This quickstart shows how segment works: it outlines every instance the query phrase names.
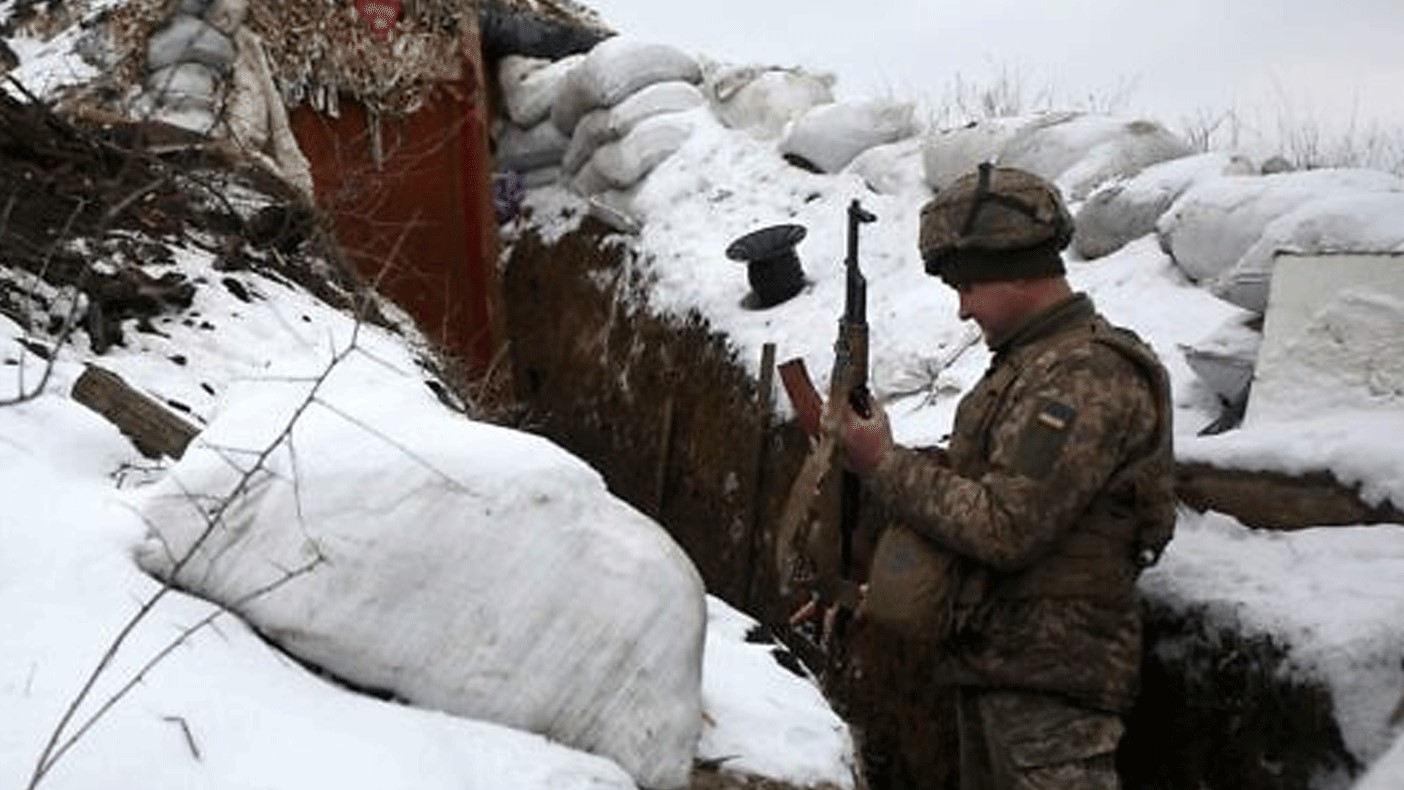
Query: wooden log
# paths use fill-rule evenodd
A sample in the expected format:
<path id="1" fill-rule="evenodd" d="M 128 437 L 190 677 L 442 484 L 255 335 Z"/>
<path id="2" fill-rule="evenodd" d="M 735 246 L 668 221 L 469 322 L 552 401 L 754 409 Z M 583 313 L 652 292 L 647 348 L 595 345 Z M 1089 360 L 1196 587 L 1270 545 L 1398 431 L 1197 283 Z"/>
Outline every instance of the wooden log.
<path id="1" fill-rule="evenodd" d="M 153 459 L 162 455 L 178 460 L 189 444 L 199 432 L 199 428 L 177 415 L 155 400 L 131 387 L 119 376 L 100 367 L 89 364 L 74 384 L 71 393 L 73 399 L 96 412 L 118 428 L 143 455 Z"/>
<path id="2" fill-rule="evenodd" d="M 1181 500 L 1197 510 L 1212 510 L 1233 516 L 1246 525 L 1257 528 L 1289 530 L 1317 526 L 1352 525 L 1385 523 L 1404 524 L 1404 511 L 1388 502 L 1373 506 L 1362 501 L 1357 487 L 1346 486 L 1324 471 L 1292 476 L 1285 473 L 1223 469 L 1199 463 L 1181 463 L 1177 469 L 1177 492 Z"/>

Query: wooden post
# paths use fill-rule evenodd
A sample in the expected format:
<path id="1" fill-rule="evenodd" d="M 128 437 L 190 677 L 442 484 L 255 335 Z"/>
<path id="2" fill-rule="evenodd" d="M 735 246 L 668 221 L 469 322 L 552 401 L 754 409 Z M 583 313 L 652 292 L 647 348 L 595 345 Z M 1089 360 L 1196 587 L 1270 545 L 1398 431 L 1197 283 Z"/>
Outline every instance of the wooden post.
<path id="1" fill-rule="evenodd" d="M 200 429 L 172 412 L 160 403 L 130 386 L 121 377 L 100 367 L 89 364 L 74 384 L 71 393 L 74 400 L 88 407 L 116 426 L 136 447 L 143 455 L 153 458 L 163 455 L 178 460 Z"/>
<path id="2" fill-rule="evenodd" d="M 745 532 L 744 541 L 744 587 L 742 591 L 745 606 L 748 611 L 754 611 L 755 566 L 760 549 L 756 544 L 760 541 L 761 531 L 759 527 L 760 502 L 764 487 L 765 461 L 770 438 L 771 417 L 773 410 L 773 385 L 776 349 L 774 343 L 768 342 L 763 345 L 757 397 L 760 423 L 749 476 L 750 488 L 744 515 Z"/>

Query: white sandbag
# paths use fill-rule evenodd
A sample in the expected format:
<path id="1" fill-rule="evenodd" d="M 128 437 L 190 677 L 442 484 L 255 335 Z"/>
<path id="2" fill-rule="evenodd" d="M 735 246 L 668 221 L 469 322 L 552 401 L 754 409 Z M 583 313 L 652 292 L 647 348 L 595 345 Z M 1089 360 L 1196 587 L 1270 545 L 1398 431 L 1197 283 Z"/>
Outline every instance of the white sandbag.
<path id="1" fill-rule="evenodd" d="M 527 171 L 522 174 L 524 188 L 533 189 L 559 183 L 563 176 L 563 170 L 558 166 L 547 166 Z"/>
<path id="2" fill-rule="evenodd" d="M 200 63 L 184 62 L 165 67 L 148 74 L 143 83 L 144 90 L 151 95 L 156 103 L 171 108 L 201 107 L 213 111 L 217 104 L 220 87 L 219 75 L 210 67 Z"/>
<path id="3" fill-rule="evenodd" d="M 1085 259 L 1094 259 L 1114 252 L 1129 242 L 1153 232 L 1159 219 L 1180 195 L 1195 183 L 1225 175 L 1248 175 L 1256 172 L 1253 163 L 1243 155 L 1215 152 L 1179 158 L 1151 166 L 1129 179 L 1113 181 L 1093 191 L 1075 214 L 1076 229 L 1072 242 L 1074 251 Z"/>
<path id="4" fill-rule="evenodd" d="M 833 87 L 836 79 L 832 74 L 811 72 L 796 68 L 791 69 L 753 66 L 721 68 L 709 77 L 708 88 L 716 113 L 723 123 L 730 128 L 746 131 L 759 139 L 773 139 L 781 134 L 787 124 L 812 108 L 834 102 Z"/>
<path id="5" fill-rule="evenodd" d="M 203 19 L 214 28 L 232 39 L 247 17 L 247 0 L 213 0 L 204 13 Z"/>
<path id="6" fill-rule="evenodd" d="M 1022 127 L 1033 121 L 1029 117 L 988 118 L 954 129 L 935 130 L 924 136 L 922 143 L 923 170 L 927 184 L 934 190 L 940 190 L 959 177 L 974 172 L 980 163 L 997 160 L 1001 151 Z"/>
<path id="7" fill-rule="evenodd" d="M 531 128 L 525 129 L 511 123 L 504 124 L 497 132 L 495 159 L 498 168 L 502 170 L 514 170 L 522 172 L 560 164 L 569 142 L 548 119 L 544 119 Z"/>
<path id="8" fill-rule="evenodd" d="M 507 114 L 513 123 L 524 128 L 530 128 L 547 119 L 566 75 L 585 58 L 578 54 L 565 57 L 555 61 L 510 54 L 502 58 L 498 65 L 498 80 Z"/>
<path id="9" fill-rule="evenodd" d="M 1131 178 L 1148 166 L 1189 156 L 1194 153 L 1187 143 L 1158 123 L 1144 120 L 1135 120 L 1123 124 L 1120 133 L 1088 150 L 1081 159 L 1062 173 L 1056 183 L 1069 201 L 1081 201 L 1098 186 L 1113 180 Z"/>
<path id="10" fill-rule="evenodd" d="M 642 88 L 659 82 L 678 81 L 697 83 L 701 78 L 700 66 L 693 57 L 670 45 L 646 42 L 624 36 L 615 36 L 596 45 L 575 68 L 570 70 L 561 86 L 552 107 L 551 118 L 561 132 L 569 137 L 581 118 L 591 110 L 602 107 L 611 107 Z"/>
<path id="11" fill-rule="evenodd" d="M 568 173 L 575 173 L 591 157 L 599 146 L 623 137 L 644 119 L 660 114 L 685 111 L 705 104 L 707 99 L 691 82 L 669 81 L 656 83 L 643 88 L 611 107 L 593 110 L 578 122 L 563 157 L 563 166 Z"/>
<path id="12" fill-rule="evenodd" d="M 892 143 L 916 134 L 919 129 L 914 117 L 914 107 L 911 103 L 874 99 L 833 103 L 812 108 L 794 121 L 779 145 L 780 153 L 801 159 L 826 173 L 839 172 L 859 154 L 874 146 Z"/>
<path id="13" fill-rule="evenodd" d="M 1002 148 L 998 164 L 1027 170 L 1058 184 L 1067 200 L 1081 201 L 1096 185 L 1116 177 L 1129 177 L 1148 165 L 1192 153 L 1189 146 L 1155 122 L 1078 113 L 1049 114 L 1024 127 Z"/>
<path id="14" fill-rule="evenodd" d="M 620 140 L 600 147 L 590 159 L 590 164 L 610 188 L 624 189 L 632 186 L 642 179 L 660 163 L 678 150 L 694 131 L 694 120 L 689 112 L 658 115 L 645 119 Z"/>
<path id="15" fill-rule="evenodd" d="M 1404 252 L 1404 192 L 1381 193 L 1340 193 L 1310 200 L 1269 222 L 1257 240 L 1235 265 L 1211 281 L 1210 290 L 1221 298 L 1247 309 L 1259 312 L 1265 311 L 1277 253 L 1286 251 L 1301 254 L 1357 252 Z"/>
<path id="16" fill-rule="evenodd" d="M 206 514 L 217 508 L 222 519 L 175 580 L 182 587 L 235 611 L 288 652 L 357 685 L 387 691 L 415 705 L 516 727 L 613 759 L 645 788 L 686 787 L 701 729 L 700 690 L 705 611 L 703 583 L 688 558 L 660 527 L 609 493 L 598 473 L 543 438 L 465 419 L 438 407 L 417 375 L 390 380 L 380 363 L 353 354 L 340 364 L 263 468 L 228 506 L 241 474 L 305 402 L 309 384 L 293 380 L 245 384 L 231 391 L 222 410 L 163 480 L 132 498 L 153 533 L 139 557 L 144 568 L 163 577 L 206 529 Z M 321 558 L 313 569 L 260 596 L 253 594 Z"/>
<path id="17" fill-rule="evenodd" d="M 152 34 L 148 42 L 146 67 L 150 71 L 155 71 L 180 62 L 202 63 L 223 73 L 230 69 L 235 56 L 233 40 L 202 20 L 183 14 L 175 14 L 168 25 Z"/>
<path id="18" fill-rule="evenodd" d="M 1290 256 L 1281 260 L 1263 330 L 1263 340 L 1245 420 L 1247 426 L 1267 422 L 1286 422 L 1360 410 L 1400 414 L 1404 407 L 1404 257 L 1387 255 L 1343 255 L 1335 256 Z"/>
<path id="19" fill-rule="evenodd" d="M 1307 201 L 1331 192 L 1380 192 L 1404 190 L 1404 180 L 1387 173 L 1365 170 L 1324 169 L 1259 176 L 1229 176 L 1201 181 L 1191 186 L 1162 217 L 1157 225 L 1161 246 L 1190 278 L 1200 282 L 1213 280 L 1235 264 L 1258 240 L 1269 223 Z"/>
<path id="20" fill-rule="evenodd" d="M 894 195 L 918 193 L 923 200 L 931 192 L 921 174 L 922 140 L 915 136 L 895 143 L 875 146 L 860 154 L 844 170 L 860 177 L 868 188 L 877 194 Z"/>

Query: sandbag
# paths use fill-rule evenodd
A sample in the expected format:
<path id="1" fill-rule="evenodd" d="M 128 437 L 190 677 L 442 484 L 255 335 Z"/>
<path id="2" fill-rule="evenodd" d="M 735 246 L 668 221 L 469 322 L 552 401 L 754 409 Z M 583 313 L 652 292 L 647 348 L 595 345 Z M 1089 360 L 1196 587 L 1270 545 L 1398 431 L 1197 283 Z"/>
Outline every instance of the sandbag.
<path id="1" fill-rule="evenodd" d="M 569 142 L 548 119 L 544 119 L 528 130 L 511 123 L 501 126 L 496 136 L 496 162 L 499 169 L 523 172 L 560 165 L 568 146 Z"/>
<path id="2" fill-rule="evenodd" d="M 636 184 L 659 164 L 673 154 L 692 134 L 695 126 L 689 112 L 658 115 L 645 119 L 620 140 L 603 146 L 590 158 L 590 165 L 609 188 L 624 189 Z"/>
<path id="3" fill-rule="evenodd" d="M 696 83 L 701 79 L 701 68 L 693 57 L 672 46 L 641 41 L 625 36 L 615 36 L 596 45 L 577 66 L 570 70 L 560 88 L 551 111 L 551 118 L 563 135 L 570 136 L 579 120 L 592 109 L 613 106 L 640 89 L 658 82 L 677 81 Z"/>
<path id="4" fill-rule="evenodd" d="M 936 130 L 924 136 L 922 143 L 923 172 L 928 186 L 939 191 L 961 176 L 973 173 L 981 162 L 996 161 L 1004 147 L 1030 119 L 1025 117 L 986 119 L 953 129 Z"/>
<path id="5" fill-rule="evenodd" d="M 196 62 L 183 62 L 170 65 L 150 73 L 143 82 L 144 89 L 156 103 L 173 108 L 198 107 L 213 111 L 217 104 L 220 91 L 220 75 L 211 67 Z"/>
<path id="6" fill-rule="evenodd" d="M 1277 253 L 1284 251 L 1307 254 L 1341 252 L 1404 252 L 1404 225 L 1399 221 L 1404 215 L 1404 192 L 1380 193 L 1337 193 L 1310 200 L 1269 222 L 1257 240 L 1234 265 L 1211 281 L 1210 289 L 1215 295 L 1241 307 L 1261 313 L 1267 310 L 1269 292 Z"/>
<path id="7" fill-rule="evenodd" d="M 1157 226 L 1161 246 L 1187 276 L 1196 281 L 1212 281 L 1237 263 L 1260 238 L 1269 223 L 1306 202 L 1332 192 L 1378 193 L 1404 190 L 1404 179 L 1384 172 L 1354 169 L 1323 169 L 1259 176 L 1230 176 L 1202 181 L 1191 186 L 1162 217 Z"/>
<path id="8" fill-rule="evenodd" d="M 875 146 L 858 155 L 844 170 L 861 177 L 867 187 L 877 194 L 892 195 L 918 193 L 922 199 L 929 195 L 930 191 L 921 175 L 922 140 L 915 137 L 894 143 Z"/>
<path id="9" fill-rule="evenodd" d="M 918 129 L 912 104 L 878 99 L 835 103 L 815 107 L 796 119 L 779 145 L 780 152 L 800 159 L 826 173 L 839 172 L 859 154 L 875 146 L 895 142 L 916 134 Z"/>
<path id="10" fill-rule="evenodd" d="M 214 27 L 200 19 L 182 14 L 175 14 L 169 24 L 151 35 L 147 48 L 147 69 L 153 72 L 180 62 L 201 63 L 223 73 L 231 68 L 235 55 L 233 41 Z"/>
<path id="11" fill-rule="evenodd" d="M 641 89 L 612 107 L 593 110 L 577 124 L 563 156 L 563 168 L 570 173 L 575 173 L 593 154 L 599 146 L 625 136 L 644 119 L 660 114 L 685 111 L 704 104 L 707 100 L 693 84 L 680 81 L 669 81 L 654 84 Z"/>
<path id="12" fill-rule="evenodd" d="M 162 481 L 131 496 L 152 534 L 138 557 L 143 568 L 166 579 L 207 528 L 207 515 L 217 510 L 220 521 L 172 581 L 183 588 L 234 611 L 289 653 L 351 683 L 387 692 L 414 705 L 524 729 L 615 760 L 643 787 L 680 788 L 687 784 L 701 729 L 701 667 L 706 611 L 702 581 L 688 558 L 658 525 L 610 494 L 596 471 L 540 437 L 465 419 L 440 407 L 415 374 L 392 378 L 378 362 L 352 354 L 331 374 L 281 443 L 278 434 L 309 396 L 307 379 L 250 383 L 231 389 L 220 412 Z M 242 474 L 261 450 L 276 445 L 262 468 L 239 490 Z M 264 596 L 255 592 L 286 581 Z"/>
<path id="13" fill-rule="evenodd" d="M 759 139 L 770 139 L 780 136 L 787 124 L 814 107 L 832 103 L 835 78 L 832 74 L 769 67 L 745 66 L 720 69 L 708 79 L 708 89 L 716 114 L 727 127 L 748 132 Z"/>
<path id="14" fill-rule="evenodd" d="M 1116 177 L 1130 177 L 1148 165 L 1191 154 L 1189 146 L 1159 124 L 1144 120 L 1128 120 L 1105 116 L 1076 113 L 1049 114 L 1021 128 L 1002 150 L 997 161 L 1001 165 L 1027 170 L 1057 184 L 1068 201 L 1080 201 L 1097 185 Z"/>
<path id="15" fill-rule="evenodd" d="M 567 74 L 584 59 L 584 55 L 573 55 L 553 61 L 516 55 L 502 57 L 498 65 L 498 82 L 502 92 L 504 106 L 511 121 L 522 128 L 530 128 L 547 119 Z"/>
<path id="16" fill-rule="evenodd" d="M 1140 173 L 1125 180 L 1115 180 L 1093 191 L 1075 214 L 1076 229 L 1072 242 L 1075 252 L 1084 259 L 1094 259 L 1114 252 L 1129 242 L 1154 232 L 1157 221 L 1192 184 L 1223 175 L 1248 175 L 1255 172 L 1253 163 L 1242 155 L 1214 152 L 1179 158 L 1148 167 Z"/>

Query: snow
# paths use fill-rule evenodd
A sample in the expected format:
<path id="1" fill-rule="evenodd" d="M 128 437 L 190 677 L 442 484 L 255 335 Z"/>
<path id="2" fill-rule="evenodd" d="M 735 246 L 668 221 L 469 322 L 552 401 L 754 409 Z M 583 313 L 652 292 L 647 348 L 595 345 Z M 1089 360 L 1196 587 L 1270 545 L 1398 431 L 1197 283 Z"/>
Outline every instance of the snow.
<path id="1" fill-rule="evenodd" d="M 887 180 L 893 192 L 873 193 L 857 172 L 817 176 L 784 163 L 773 140 L 761 140 L 697 113 L 690 137 L 634 189 L 605 196 L 640 224 L 639 235 L 615 238 L 639 253 L 631 262 L 646 284 L 635 306 L 673 315 L 699 314 L 734 346 L 739 363 L 756 372 L 763 343 L 775 342 L 780 360 L 802 357 L 822 390 L 844 296 L 845 208 L 857 197 L 879 220 L 862 229 L 860 256 L 868 280 L 873 389 L 887 404 L 899 442 L 935 444 L 948 432 L 957 397 L 978 379 L 990 359 L 975 333 L 956 318 L 953 294 L 922 273 L 915 249 L 917 212 L 931 192 L 921 180 Z M 80 711 L 80 722 L 163 649 L 174 646 L 53 769 L 48 787 L 414 787 L 550 788 L 634 786 L 618 765 L 517 730 L 374 699 L 326 682 L 272 648 L 238 619 L 182 593 L 168 592 L 126 642 Z M 114 429 L 66 396 L 89 356 L 82 333 L 62 349 L 41 394 L 0 412 L 0 649 L 0 785 L 22 786 L 57 719 L 123 623 L 161 588 L 134 561 L 146 527 L 122 502 L 130 490 L 168 476 L 169 468 L 140 458 Z M 1185 514 L 1163 563 L 1146 576 L 1145 592 L 1174 607 L 1206 612 L 1214 622 L 1270 636 L 1284 646 L 1293 673 L 1331 688 L 1348 749 L 1371 770 L 1359 790 L 1396 787 L 1404 768 L 1404 735 L 1386 720 L 1404 685 L 1404 525 L 1316 528 L 1288 534 L 1251 531 L 1222 514 Z M 1212 438 L 1193 435 L 1218 415 L 1217 397 L 1191 371 L 1179 351 L 1245 313 L 1194 283 L 1149 234 L 1096 261 L 1068 260 L 1069 276 L 1114 321 L 1137 329 L 1164 358 L 1172 376 L 1179 457 L 1233 468 L 1330 472 L 1372 501 L 1404 505 L 1404 406 L 1362 411 L 1325 399 L 1315 417 L 1257 424 Z M 350 321 L 294 288 L 245 273 L 216 272 L 207 252 L 178 248 L 179 268 L 208 282 L 185 317 L 158 323 L 164 335 L 129 333 L 130 344 L 96 360 L 163 399 L 178 401 L 203 425 L 239 395 L 320 371 L 351 336 L 389 381 L 417 377 L 414 343 Z M 799 784 L 827 781 L 851 788 L 852 740 L 812 685 L 781 668 L 765 645 L 745 641 L 752 622 L 708 597 L 699 759 Z M 1247 204 L 1228 178 L 1198 182 L 1181 198 L 1177 251 L 1191 244 L 1204 277 L 1224 271 L 1252 247 L 1272 220 L 1338 183 L 1333 175 L 1292 174 L 1297 189 Z M 808 227 L 798 251 L 809 282 L 799 296 L 767 311 L 747 309 L 745 270 L 722 254 L 732 240 L 759 227 L 793 221 Z M 71 56 L 77 33 L 47 42 L 12 39 L 23 83 L 44 91 L 93 74 Z M 45 362 L 15 342 L 25 332 L 0 316 L 0 400 L 34 388 L 45 373 Z M 571 230 L 587 208 L 559 187 L 548 187 L 528 195 L 547 240 Z M 1347 230 L 1374 239 L 1399 239 L 1399 215 L 1378 210 Z M 1398 191 L 1394 176 L 1362 172 L 1347 179 L 1376 193 Z M 232 276 L 259 297 L 242 303 L 216 284 Z M 1239 176 L 1251 191 L 1270 182 Z"/>

